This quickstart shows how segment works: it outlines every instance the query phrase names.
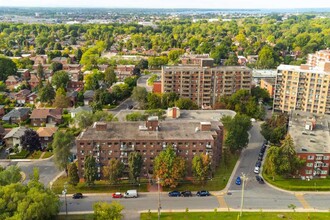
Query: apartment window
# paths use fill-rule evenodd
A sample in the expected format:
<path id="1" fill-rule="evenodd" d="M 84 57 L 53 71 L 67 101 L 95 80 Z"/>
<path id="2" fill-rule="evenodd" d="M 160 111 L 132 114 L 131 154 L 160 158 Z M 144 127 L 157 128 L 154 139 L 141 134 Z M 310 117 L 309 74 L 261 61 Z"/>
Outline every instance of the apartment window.
<path id="1" fill-rule="evenodd" d="M 328 163 L 324 163 L 323 162 L 322 167 L 328 167 L 329 164 Z"/>
<path id="2" fill-rule="evenodd" d="M 312 174 L 312 170 L 305 170 L 306 175 L 308 175 Z"/>
<path id="3" fill-rule="evenodd" d="M 313 167 L 313 163 L 307 163 L 306 166 L 309 167 Z"/>
<path id="4" fill-rule="evenodd" d="M 307 159 L 310 160 L 314 160 L 314 156 L 312 155 L 308 155 Z"/>
<path id="5" fill-rule="evenodd" d="M 321 170 L 321 174 L 326 175 L 327 174 L 327 170 Z"/>
<path id="6" fill-rule="evenodd" d="M 325 156 L 324 155 L 323 160 L 329 160 L 329 156 Z"/>

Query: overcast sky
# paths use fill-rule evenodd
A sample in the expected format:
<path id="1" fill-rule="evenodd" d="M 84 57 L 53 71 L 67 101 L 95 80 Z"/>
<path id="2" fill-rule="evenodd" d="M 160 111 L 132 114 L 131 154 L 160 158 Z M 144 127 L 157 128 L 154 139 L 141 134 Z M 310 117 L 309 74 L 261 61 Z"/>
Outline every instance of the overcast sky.
<path id="1" fill-rule="evenodd" d="M 0 0 L 0 6 L 20 6 L 43 7 L 109 7 L 149 8 L 220 8 L 218 9 L 225 8 L 326 8 L 324 7 L 330 8 L 330 0 Z"/>

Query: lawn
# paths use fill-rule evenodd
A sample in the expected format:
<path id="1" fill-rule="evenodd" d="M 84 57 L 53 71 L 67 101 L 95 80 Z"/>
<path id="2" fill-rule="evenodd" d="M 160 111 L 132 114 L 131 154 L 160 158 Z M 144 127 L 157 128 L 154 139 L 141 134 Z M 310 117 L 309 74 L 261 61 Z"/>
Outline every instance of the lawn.
<path id="1" fill-rule="evenodd" d="M 323 179 L 314 179 L 309 181 L 305 180 L 288 178 L 288 179 L 278 176 L 275 177 L 275 181 L 273 181 L 272 177 L 268 176 L 265 174 L 263 174 L 264 179 L 269 183 L 277 187 L 288 190 L 295 191 L 329 191 L 330 189 L 330 180 L 329 178 Z"/>
<path id="2" fill-rule="evenodd" d="M 187 180 L 181 182 L 181 183 L 177 188 L 176 186 L 175 190 L 182 191 L 187 190 L 194 191 L 198 191 L 202 189 L 210 191 L 218 191 L 224 189 L 229 179 L 234 168 L 239 157 L 238 155 L 230 155 L 227 163 L 226 165 L 223 159 L 222 159 L 220 163 L 220 164 L 216 170 L 212 179 L 207 181 L 208 182 L 204 185 L 200 184 L 196 184 L 191 181 Z M 164 188 L 162 189 L 165 191 L 169 191 L 173 190 L 175 189 Z"/>
<path id="3" fill-rule="evenodd" d="M 54 152 L 46 151 L 42 158 L 43 159 L 45 159 L 50 157 L 54 154 L 52 153 Z"/>
<path id="4" fill-rule="evenodd" d="M 66 219 L 75 220 L 92 220 L 94 219 L 93 214 L 76 214 L 72 215 L 68 215 L 67 219 L 66 216 L 67 215 L 58 215 L 56 218 L 56 220 L 68 220 Z"/>
<path id="5" fill-rule="evenodd" d="M 29 158 L 27 159 L 39 159 L 42 153 L 42 151 L 35 151 L 27 157 Z"/>
<path id="6" fill-rule="evenodd" d="M 285 219 L 300 220 L 311 220 L 309 219 L 318 220 L 330 219 L 330 213 L 308 213 L 288 212 L 284 213 L 278 212 L 259 212 L 244 212 L 242 217 L 238 218 L 238 212 L 196 212 L 166 213 L 162 213 L 160 219 L 167 220 L 175 220 L 179 219 L 186 220 L 184 219 L 195 220 L 220 220 L 218 219 L 225 220 L 234 220 L 238 219 L 245 220 L 259 220 L 257 219 L 264 220 L 264 219 L 271 220 Z M 142 213 L 140 220 L 152 220 L 157 219 L 157 213 Z"/>
<path id="7" fill-rule="evenodd" d="M 135 189 L 139 192 L 146 192 L 147 190 L 147 183 L 145 179 L 141 180 L 140 186 L 130 184 L 127 180 L 122 182 L 122 184 L 118 185 L 110 185 L 105 181 L 96 181 L 94 186 L 88 186 L 84 183 L 80 183 L 75 187 L 69 184 L 68 185 L 67 190 L 68 194 L 72 194 L 77 192 L 86 193 L 105 193 L 120 192 L 124 192 L 131 189 Z M 68 178 L 64 176 L 62 176 L 55 181 L 52 187 L 52 190 L 56 193 L 61 195 L 65 182 L 68 182 Z"/>

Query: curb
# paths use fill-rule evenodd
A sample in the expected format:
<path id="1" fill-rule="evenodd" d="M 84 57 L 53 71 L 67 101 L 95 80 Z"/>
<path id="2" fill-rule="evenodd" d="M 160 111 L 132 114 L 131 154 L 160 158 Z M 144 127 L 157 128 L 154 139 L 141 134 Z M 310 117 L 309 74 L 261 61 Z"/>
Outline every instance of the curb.
<path id="1" fill-rule="evenodd" d="M 49 186 L 50 189 L 52 189 L 52 186 L 53 184 L 57 179 L 65 174 L 65 171 L 63 171 L 59 173 L 54 179 L 50 181 Z"/>

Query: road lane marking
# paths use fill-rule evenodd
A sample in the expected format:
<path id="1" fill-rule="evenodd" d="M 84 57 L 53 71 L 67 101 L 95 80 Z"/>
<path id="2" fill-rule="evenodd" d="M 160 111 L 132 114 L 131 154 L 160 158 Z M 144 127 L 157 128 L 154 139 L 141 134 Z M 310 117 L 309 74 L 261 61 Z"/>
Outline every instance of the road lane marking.
<path id="1" fill-rule="evenodd" d="M 224 208 L 228 209 L 228 206 L 223 196 L 217 196 L 217 199 L 220 205 L 220 208 Z"/>
<path id="2" fill-rule="evenodd" d="M 310 209 L 311 207 L 305 199 L 302 193 L 296 193 L 295 195 L 296 197 L 302 205 L 304 209 Z"/>

